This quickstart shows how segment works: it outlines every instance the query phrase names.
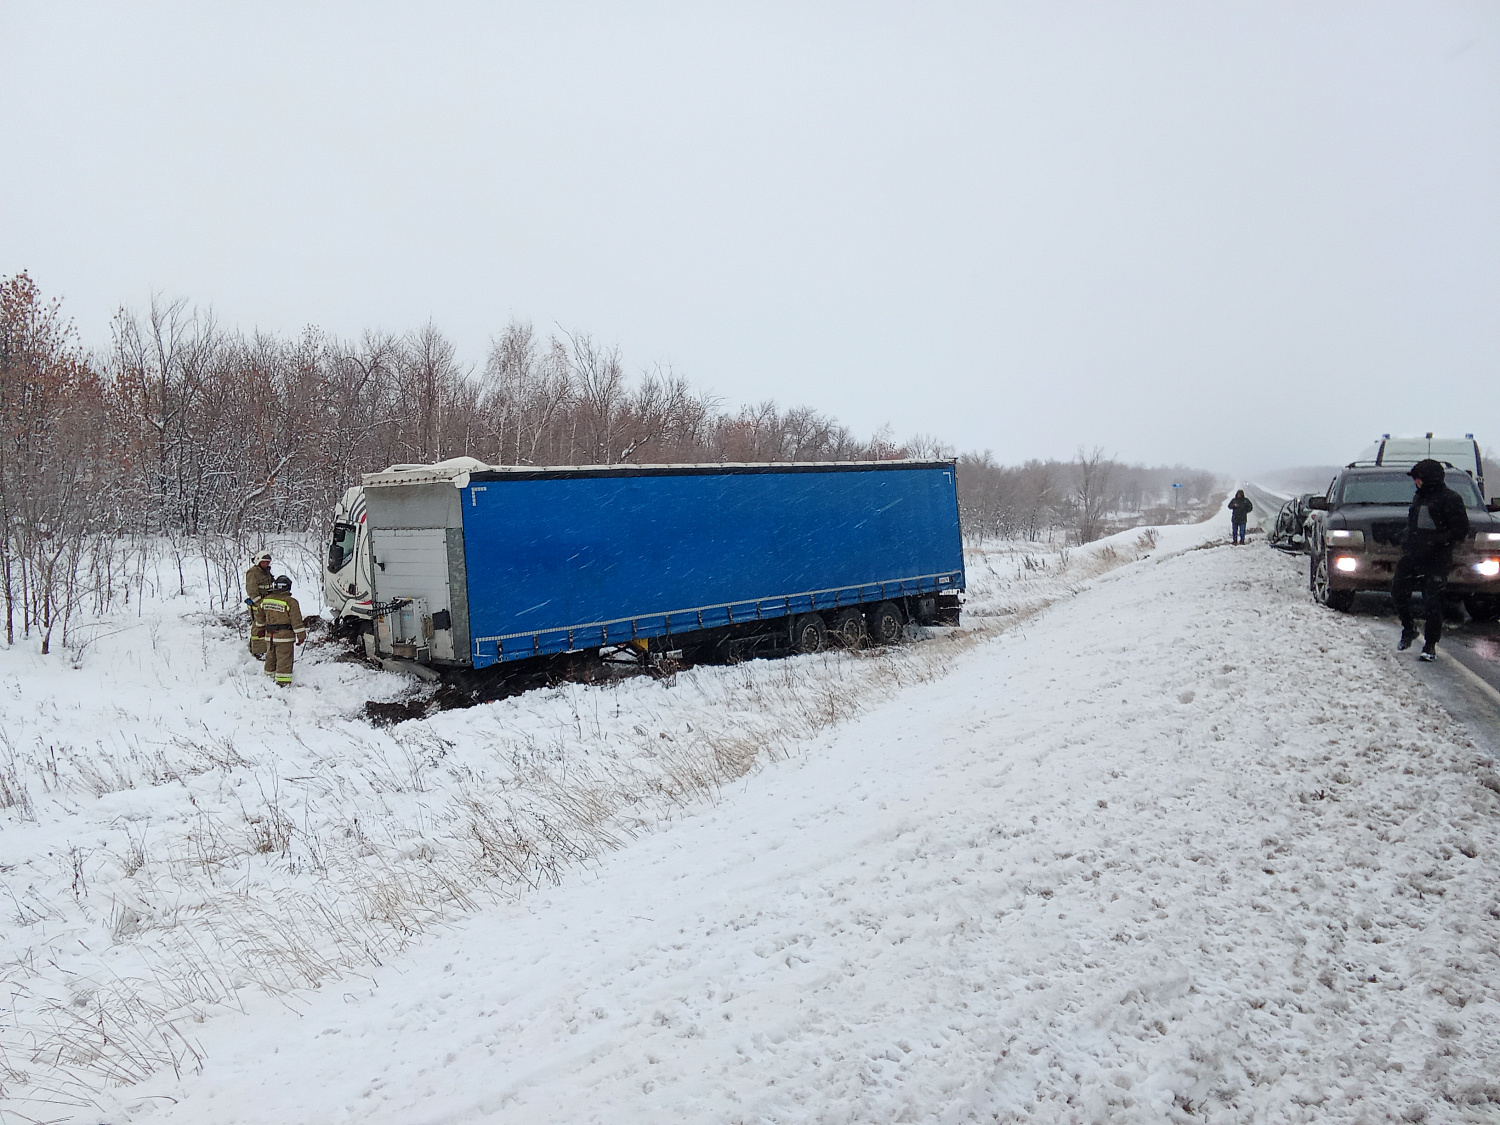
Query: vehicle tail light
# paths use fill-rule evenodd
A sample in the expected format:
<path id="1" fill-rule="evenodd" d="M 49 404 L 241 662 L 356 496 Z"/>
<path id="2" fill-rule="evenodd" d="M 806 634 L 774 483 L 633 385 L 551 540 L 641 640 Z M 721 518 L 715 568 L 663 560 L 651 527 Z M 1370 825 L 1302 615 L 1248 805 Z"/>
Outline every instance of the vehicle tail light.
<path id="1" fill-rule="evenodd" d="M 1492 559 L 1484 560 L 1475 565 L 1475 570 L 1484 577 L 1494 577 L 1500 574 L 1500 559 Z"/>
<path id="2" fill-rule="evenodd" d="M 1355 571 L 1358 567 L 1358 560 L 1351 557 L 1343 556 L 1336 559 L 1334 564 L 1337 570 L 1347 573 Z"/>

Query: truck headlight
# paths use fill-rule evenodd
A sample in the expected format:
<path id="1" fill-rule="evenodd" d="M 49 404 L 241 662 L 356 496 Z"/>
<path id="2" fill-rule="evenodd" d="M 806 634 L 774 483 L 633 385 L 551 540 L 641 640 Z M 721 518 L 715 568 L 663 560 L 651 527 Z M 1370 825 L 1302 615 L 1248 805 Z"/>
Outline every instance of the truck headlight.
<path id="1" fill-rule="evenodd" d="M 1494 577 L 1500 574 L 1500 559 L 1486 559 L 1474 565 L 1474 569 L 1481 575 L 1485 577 Z"/>
<path id="2" fill-rule="evenodd" d="M 1335 544 L 1342 547 L 1363 547 L 1365 540 L 1364 532 L 1360 530 L 1332 529 L 1327 532 L 1328 539 Z"/>
<path id="3" fill-rule="evenodd" d="M 1358 560 L 1351 557 L 1343 556 L 1337 558 L 1334 564 L 1337 570 L 1347 573 L 1355 571 L 1358 567 Z"/>
<path id="4" fill-rule="evenodd" d="M 1476 537 L 1481 541 L 1493 543 L 1500 542 L 1500 532 L 1486 532 Z"/>

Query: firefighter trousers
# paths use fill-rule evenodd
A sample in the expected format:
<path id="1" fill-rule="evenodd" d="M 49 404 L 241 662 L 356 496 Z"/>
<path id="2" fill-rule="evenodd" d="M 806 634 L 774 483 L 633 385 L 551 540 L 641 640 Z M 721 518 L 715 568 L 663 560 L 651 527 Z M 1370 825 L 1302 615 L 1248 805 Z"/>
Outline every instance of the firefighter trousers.
<path id="1" fill-rule="evenodd" d="M 266 634 L 261 611 L 259 607 L 253 606 L 249 609 L 251 620 L 249 638 L 249 651 L 255 658 L 263 658 L 267 655 L 268 641 Z"/>
<path id="2" fill-rule="evenodd" d="M 292 683 L 296 643 L 291 631 L 287 630 L 283 633 L 278 631 L 271 634 L 265 660 L 264 669 L 266 674 L 273 677 L 279 686 L 286 686 Z"/>

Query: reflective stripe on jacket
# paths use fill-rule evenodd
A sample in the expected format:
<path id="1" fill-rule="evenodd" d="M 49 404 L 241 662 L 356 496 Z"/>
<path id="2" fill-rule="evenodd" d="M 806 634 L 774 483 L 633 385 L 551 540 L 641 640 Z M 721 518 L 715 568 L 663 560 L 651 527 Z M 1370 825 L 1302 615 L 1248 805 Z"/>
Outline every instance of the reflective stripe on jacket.
<path id="1" fill-rule="evenodd" d="M 305 637 L 306 630 L 298 601 L 288 593 L 274 592 L 260 598 L 258 604 L 261 610 L 267 631 L 277 632 L 290 628 L 298 639 Z"/>

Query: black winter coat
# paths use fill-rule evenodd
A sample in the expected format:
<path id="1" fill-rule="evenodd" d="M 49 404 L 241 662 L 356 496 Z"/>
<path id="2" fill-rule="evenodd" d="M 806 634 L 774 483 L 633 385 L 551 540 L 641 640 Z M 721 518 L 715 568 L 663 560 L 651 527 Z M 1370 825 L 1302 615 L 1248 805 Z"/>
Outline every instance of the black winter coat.
<path id="1" fill-rule="evenodd" d="M 1467 537 L 1470 527 L 1467 511 L 1463 500 L 1456 492 L 1439 483 L 1419 490 L 1409 510 L 1407 530 L 1403 546 L 1403 557 L 1425 560 L 1451 559 L 1453 547 Z"/>
<path id="2" fill-rule="evenodd" d="M 1253 508 L 1253 503 L 1246 497 L 1236 497 L 1230 501 L 1227 506 L 1231 513 L 1232 523 L 1246 523 L 1250 512 Z"/>

